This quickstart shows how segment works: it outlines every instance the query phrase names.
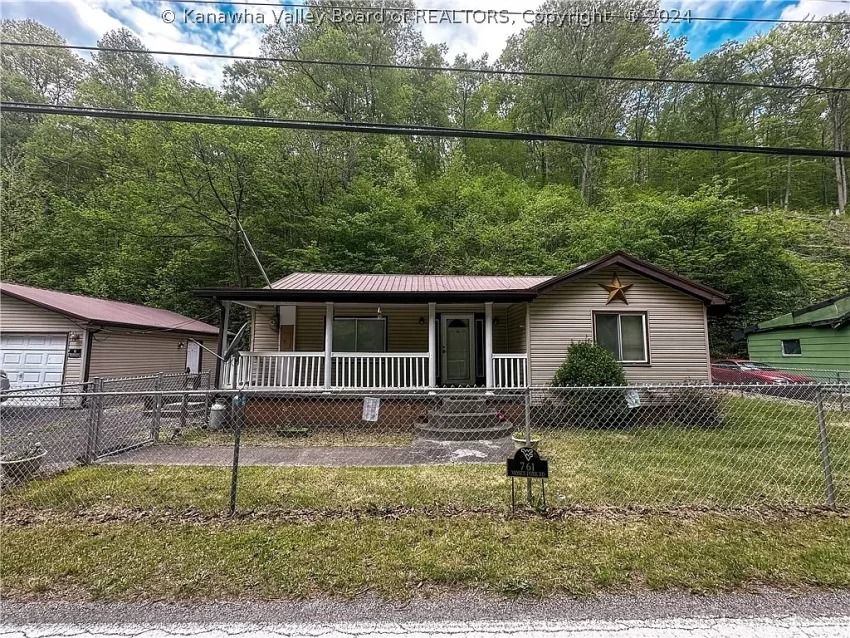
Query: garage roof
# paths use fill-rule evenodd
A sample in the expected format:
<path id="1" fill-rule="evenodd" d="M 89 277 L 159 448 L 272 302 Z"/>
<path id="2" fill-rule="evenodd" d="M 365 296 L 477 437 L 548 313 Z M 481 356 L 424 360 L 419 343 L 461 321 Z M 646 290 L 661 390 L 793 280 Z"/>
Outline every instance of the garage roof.
<path id="1" fill-rule="evenodd" d="M 96 324 L 206 334 L 217 334 L 219 328 L 171 311 L 135 304 L 10 283 L 2 282 L 0 286 L 0 293 L 66 316 Z"/>

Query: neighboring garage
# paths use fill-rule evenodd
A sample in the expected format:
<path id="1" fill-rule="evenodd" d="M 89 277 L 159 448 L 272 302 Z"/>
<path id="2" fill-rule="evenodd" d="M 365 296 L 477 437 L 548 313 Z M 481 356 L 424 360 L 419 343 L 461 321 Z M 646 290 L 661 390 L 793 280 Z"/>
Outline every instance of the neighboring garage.
<path id="1" fill-rule="evenodd" d="M 167 310 L 9 283 L 0 283 L 0 366 L 9 376 L 12 388 L 32 388 L 86 381 L 96 377 L 109 378 L 165 373 L 199 372 L 215 365 L 211 360 L 205 367 L 202 345 L 206 339 L 214 350 L 218 333 L 216 327 Z"/>

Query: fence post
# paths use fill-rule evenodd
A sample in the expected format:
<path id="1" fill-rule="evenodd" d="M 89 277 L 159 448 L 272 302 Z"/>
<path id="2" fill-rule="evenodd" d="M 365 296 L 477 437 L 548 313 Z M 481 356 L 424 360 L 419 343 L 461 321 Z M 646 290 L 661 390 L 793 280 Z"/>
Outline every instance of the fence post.
<path id="1" fill-rule="evenodd" d="M 189 379 L 189 373 L 184 378 L 184 385 L 181 403 L 179 426 L 181 432 L 185 429 L 187 420 L 188 410 Z"/>
<path id="2" fill-rule="evenodd" d="M 826 505 L 831 509 L 835 509 L 835 496 L 828 438 L 822 392 L 820 387 L 818 387 L 816 396 L 820 455 L 824 474 L 826 501 Z"/>
<path id="3" fill-rule="evenodd" d="M 233 516 L 235 512 L 236 508 L 238 481 L 239 458 L 243 413 L 244 399 L 242 394 L 239 393 L 233 397 L 231 407 L 231 412 L 234 430 L 234 441 L 231 483 L 229 507 L 229 515 Z"/>
<path id="4" fill-rule="evenodd" d="M 158 373 L 155 378 L 155 383 L 154 387 L 155 391 L 152 413 L 152 419 L 151 438 L 154 443 L 159 442 L 159 437 L 161 425 L 161 419 L 163 399 L 162 393 L 163 387 L 163 373 Z"/>
<path id="5" fill-rule="evenodd" d="M 836 379 L 838 386 L 839 397 L 840 407 L 840 411 L 843 412 L 845 408 L 844 397 L 844 388 L 842 384 L 841 372 L 836 372 Z"/>
<path id="6" fill-rule="evenodd" d="M 102 397 L 95 393 L 102 393 L 102 379 L 95 377 L 89 385 L 88 408 L 88 425 L 87 432 L 86 453 L 84 459 L 85 464 L 91 464 L 97 459 L 101 425 L 102 417 Z"/>
<path id="7" fill-rule="evenodd" d="M 525 423 L 525 430 L 526 446 L 530 447 L 531 443 L 531 389 L 529 386 L 525 391 L 524 419 Z M 532 506 L 533 495 L 532 494 L 532 479 L 527 477 L 526 493 L 528 505 Z"/>

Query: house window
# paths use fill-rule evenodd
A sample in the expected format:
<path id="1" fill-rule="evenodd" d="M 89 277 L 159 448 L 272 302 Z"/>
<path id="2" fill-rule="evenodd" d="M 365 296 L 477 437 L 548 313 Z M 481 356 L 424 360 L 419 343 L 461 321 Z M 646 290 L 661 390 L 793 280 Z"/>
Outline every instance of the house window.
<path id="1" fill-rule="evenodd" d="M 333 330 L 333 352 L 386 352 L 386 318 L 335 318 Z"/>
<path id="2" fill-rule="evenodd" d="M 614 355 L 617 360 L 624 363 L 648 363 L 648 356 L 646 332 L 646 315 L 642 313 L 594 313 L 595 341 Z"/>
<path id="3" fill-rule="evenodd" d="M 800 339 L 784 339 L 781 341 L 782 347 L 782 354 L 785 356 L 802 356 L 801 344 Z"/>

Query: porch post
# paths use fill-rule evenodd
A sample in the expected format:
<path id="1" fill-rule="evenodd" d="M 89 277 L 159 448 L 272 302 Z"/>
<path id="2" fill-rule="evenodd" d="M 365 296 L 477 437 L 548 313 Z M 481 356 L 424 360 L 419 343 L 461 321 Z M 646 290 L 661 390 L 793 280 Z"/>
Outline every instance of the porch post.
<path id="1" fill-rule="evenodd" d="M 429 354 L 428 363 L 428 387 L 433 388 L 437 386 L 437 354 L 436 331 L 436 303 L 432 302 L 428 304 L 428 350 Z"/>
<path id="2" fill-rule="evenodd" d="M 492 388 L 494 383 L 493 354 L 493 302 L 485 302 L 485 324 L 484 328 L 485 346 L 485 388 Z"/>
<path id="3" fill-rule="evenodd" d="M 325 335 L 324 364 L 324 388 L 330 389 L 332 381 L 332 357 L 333 335 L 334 306 L 333 302 L 326 302 Z"/>
<path id="4" fill-rule="evenodd" d="M 219 348 L 218 353 L 219 357 L 223 356 L 228 347 L 228 336 L 230 309 L 230 301 L 222 301 L 221 324 L 219 330 Z M 232 362 L 227 366 L 222 365 L 221 358 L 216 358 L 216 379 L 218 388 L 225 388 L 227 370 L 231 368 L 234 364 Z"/>

